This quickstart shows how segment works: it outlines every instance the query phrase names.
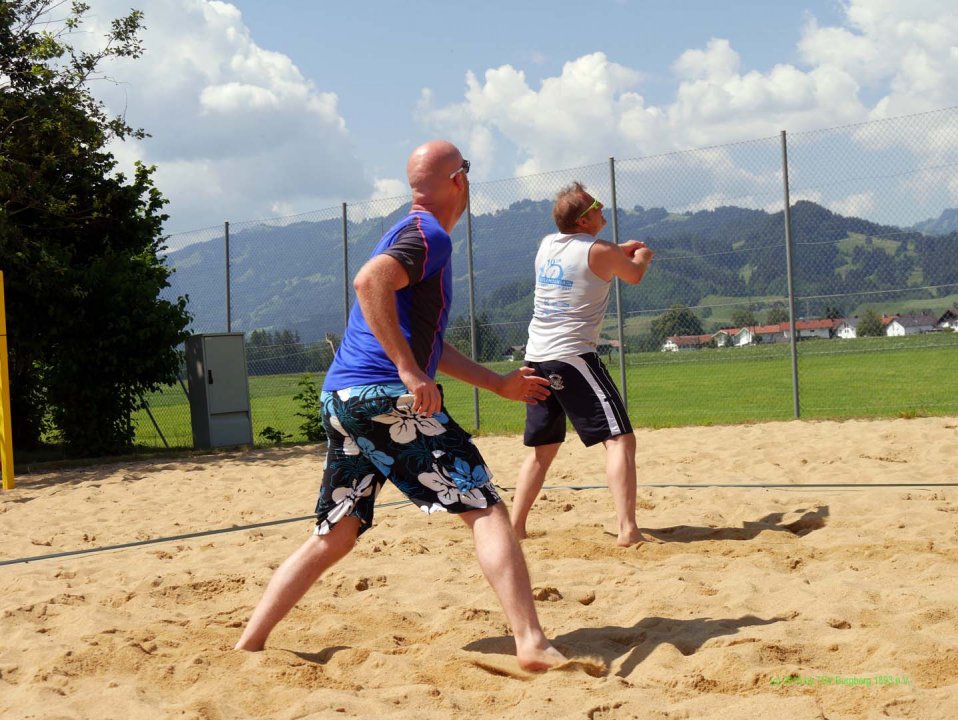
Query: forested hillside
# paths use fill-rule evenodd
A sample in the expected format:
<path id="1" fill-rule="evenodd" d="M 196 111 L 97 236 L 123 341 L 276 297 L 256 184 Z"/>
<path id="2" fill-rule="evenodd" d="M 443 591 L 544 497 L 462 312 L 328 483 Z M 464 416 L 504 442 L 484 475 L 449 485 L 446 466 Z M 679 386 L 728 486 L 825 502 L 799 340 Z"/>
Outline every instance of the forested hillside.
<path id="1" fill-rule="evenodd" d="M 658 208 L 619 209 L 619 238 L 643 240 L 657 251 L 653 268 L 641 285 L 623 289 L 623 308 L 628 312 L 661 310 L 677 303 L 692 306 L 707 304 L 710 297 L 739 298 L 748 305 L 787 294 L 784 214 L 732 207 L 681 214 Z M 958 233 L 933 235 L 838 215 L 815 203 L 797 202 L 791 211 L 795 293 L 800 297 L 830 296 L 839 298 L 803 303 L 802 312 L 820 315 L 828 305 L 849 312 L 875 292 L 896 291 L 888 302 L 927 299 L 932 307 L 941 285 L 958 283 Z M 231 236 L 232 330 L 289 329 L 305 341 L 322 340 L 326 332 L 342 333 L 344 284 L 341 220 L 247 229 Z M 526 200 L 494 213 L 475 216 L 472 222 L 477 309 L 492 322 L 528 320 L 533 286 L 533 263 L 538 240 L 553 229 L 551 202 Z M 225 330 L 225 270 L 223 241 L 217 240 L 194 245 L 167 256 L 175 272 L 169 294 L 189 294 L 195 331 L 213 332 Z M 402 207 L 390 216 L 348 224 L 350 275 L 354 274 L 384 230 L 406 212 Z M 468 313 L 466 222 L 462 220 L 453 233 L 456 288 L 452 317 Z M 612 240 L 611 221 L 602 236 Z"/>

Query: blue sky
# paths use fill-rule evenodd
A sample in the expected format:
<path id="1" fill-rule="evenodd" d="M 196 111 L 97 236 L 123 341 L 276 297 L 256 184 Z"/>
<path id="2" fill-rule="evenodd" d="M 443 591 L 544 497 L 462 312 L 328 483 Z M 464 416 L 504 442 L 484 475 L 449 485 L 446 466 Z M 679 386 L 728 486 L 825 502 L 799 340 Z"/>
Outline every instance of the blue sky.
<path id="1" fill-rule="evenodd" d="M 292 0 L 90 0 L 92 16 L 79 40 L 93 42 L 111 18 L 134 6 L 146 13 L 145 57 L 108 68 L 117 84 L 99 83 L 96 91 L 109 107 L 153 134 L 151 139 L 114 148 L 122 166 L 138 158 L 157 165 L 157 184 L 170 201 L 167 229 L 171 234 L 231 221 L 269 218 L 404 194 L 404 163 L 410 149 L 427 138 L 442 136 L 455 141 L 474 162 L 473 181 L 519 176 L 603 162 L 610 156 L 632 158 L 772 136 L 782 129 L 797 132 L 958 106 L 958 10 L 952 0 L 671 1 L 595 0 L 591 3 L 489 0 L 479 3 L 370 1 L 351 3 Z"/>
<path id="2" fill-rule="evenodd" d="M 595 2 L 492 0 L 476 3 L 323 2 L 246 0 L 232 3 L 242 11 L 243 19 L 259 45 L 287 54 L 305 75 L 340 97 L 340 108 L 358 142 L 358 150 L 373 172 L 393 176 L 411 147 L 423 138 L 423 130 L 413 119 L 421 89 L 431 88 L 441 104 L 461 100 L 468 70 L 481 75 L 487 69 L 507 65 L 523 70 L 531 86 L 558 75 L 567 61 L 600 51 L 614 61 L 642 72 L 641 92 L 651 103 L 662 104 L 675 100 L 676 85 L 670 66 L 685 50 L 703 46 L 713 37 L 727 38 L 739 52 L 746 67 L 762 70 L 783 62 L 795 63 L 801 30 L 811 16 L 829 24 L 841 18 L 837 1 L 771 2 L 760 0 L 740 0 L 732 4 L 703 0 L 637 2 L 601 0 Z"/>

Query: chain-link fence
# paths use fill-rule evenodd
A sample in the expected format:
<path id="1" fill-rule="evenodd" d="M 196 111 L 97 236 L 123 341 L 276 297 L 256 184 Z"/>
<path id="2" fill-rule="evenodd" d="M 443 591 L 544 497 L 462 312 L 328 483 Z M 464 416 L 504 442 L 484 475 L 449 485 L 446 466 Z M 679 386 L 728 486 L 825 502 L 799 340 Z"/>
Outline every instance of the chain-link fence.
<path id="1" fill-rule="evenodd" d="M 639 286 L 616 285 L 598 350 L 625 392 L 633 422 L 640 427 L 807 418 L 833 418 L 958 413 L 954 366 L 958 344 L 958 209 L 958 115 L 958 108 L 938 112 L 651 157 L 622 160 L 540 175 L 471 184 L 470 208 L 453 231 L 454 298 L 446 340 L 501 373 L 521 365 L 534 292 L 533 262 L 539 239 L 553 231 L 552 200 L 559 189 L 577 180 L 606 205 L 605 240 L 643 239 L 656 253 L 652 268 Z M 295 399 L 305 376 L 319 384 L 341 335 L 352 296 L 351 280 L 383 233 L 407 212 L 406 197 L 351 205 L 273 221 L 227 225 L 172 238 L 169 262 L 176 271 L 170 295 L 189 294 L 194 332 L 245 332 L 256 441 L 265 427 L 279 428 L 291 439 L 302 439 L 300 405 Z M 523 407 L 444 378 L 447 404 L 462 425 L 486 432 L 518 432 L 523 427 Z M 175 386 L 148 399 L 151 413 L 137 418 L 140 443 L 189 445 L 189 410 L 183 386 Z"/>

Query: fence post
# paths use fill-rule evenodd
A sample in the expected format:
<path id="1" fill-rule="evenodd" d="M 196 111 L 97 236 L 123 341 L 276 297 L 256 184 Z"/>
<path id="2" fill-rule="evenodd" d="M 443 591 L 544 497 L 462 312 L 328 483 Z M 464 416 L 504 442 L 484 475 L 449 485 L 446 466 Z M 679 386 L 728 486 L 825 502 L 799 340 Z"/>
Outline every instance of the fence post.
<path id="1" fill-rule="evenodd" d="M 619 349 L 619 360 L 620 382 L 622 397 L 626 410 L 628 410 L 628 392 L 624 359 L 625 351 L 622 307 L 621 296 L 621 280 L 615 276 L 614 281 Z M 611 189 L 612 224 L 613 241 L 617 246 L 619 242 L 617 215 L 617 203 L 615 167 L 614 157 L 609 158 Z"/>
<path id="2" fill-rule="evenodd" d="M 230 244 L 229 221 L 224 221 L 225 258 L 226 301 L 226 328 L 227 332 L 231 332 L 231 288 L 230 265 Z"/>
<path id="3" fill-rule="evenodd" d="M 350 307 L 349 298 L 349 280 L 350 278 L 348 260 L 348 239 L 347 216 L 347 203 L 342 202 L 342 228 L 343 250 L 344 276 L 344 333 L 348 324 L 348 320 Z"/>
<path id="4" fill-rule="evenodd" d="M 796 419 L 800 418 L 799 383 L 797 357 L 797 337 L 795 317 L 795 298 L 793 284 L 793 256 L 791 230 L 788 166 L 788 159 L 786 131 L 782 129 L 781 134 L 782 162 L 784 193 L 784 217 L 787 285 L 789 306 L 790 344 L 794 415 Z"/>
<path id="5" fill-rule="evenodd" d="M 471 357 L 473 361 L 478 362 L 477 322 L 475 310 L 475 294 L 473 260 L 473 249 L 471 203 L 471 191 L 467 184 L 466 230 L 467 240 L 467 261 L 469 296 L 469 306 L 471 345 Z M 479 391 L 478 387 L 473 386 L 474 421 L 474 426 L 477 431 L 480 426 Z"/>

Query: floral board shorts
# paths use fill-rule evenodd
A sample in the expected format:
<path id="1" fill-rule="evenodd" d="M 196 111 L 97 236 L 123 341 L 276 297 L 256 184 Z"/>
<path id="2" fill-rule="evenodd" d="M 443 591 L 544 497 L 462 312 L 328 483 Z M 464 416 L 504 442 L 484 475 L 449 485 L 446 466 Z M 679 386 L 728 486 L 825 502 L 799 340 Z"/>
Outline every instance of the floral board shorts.
<path id="1" fill-rule="evenodd" d="M 471 437 L 444 410 L 429 417 L 417 414 L 410 409 L 397 408 L 397 397 L 406 391 L 401 384 L 360 386 L 321 394 L 322 418 L 328 437 L 328 448 L 323 478 L 316 507 L 317 524 L 313 534 L 326 535 L 341 518 L 351 515 L 360 519 L 360 535 L 372 526 L 376 498 L 386 480 L 392 481 L 405 496 L 427 514 L 438 512 L 461 513 L 494 505 L 501 500 L 491 481 L 492 475 Z"/>

